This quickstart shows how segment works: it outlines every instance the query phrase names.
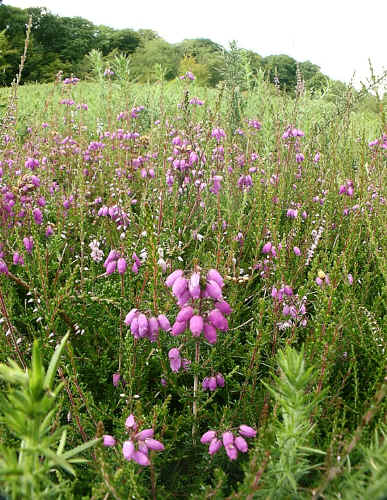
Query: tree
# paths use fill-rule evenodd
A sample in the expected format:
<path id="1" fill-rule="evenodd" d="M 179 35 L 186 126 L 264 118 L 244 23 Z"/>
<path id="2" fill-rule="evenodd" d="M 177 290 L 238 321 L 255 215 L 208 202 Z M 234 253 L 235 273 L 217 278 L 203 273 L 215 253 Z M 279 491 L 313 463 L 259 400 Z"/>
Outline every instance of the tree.
<path id="1" fill-rule="evenodd" d="M 275 77 L 278 77 L 281 87 L 286 90 L 289 91 L 293 90 L 296 86 L 297 80 L 297 64 L 296 60 L 289 56 L 282 54 L 280 55 L 271 55 L 264 58 L 263 61 L 264 67 L 270 78 L 270 81 L 274 82 Z"/>
<path id="2" fill-rule="evenodd" d="M 179 59 L 179 54 L 177 48 L 162 39 L 155 39 L 145 42 L 143 46 L 138 47 L 133 55 L 132 62 L 132 76 L 141 81 L 155 81 L 156 77 L 155 76 L 154 69 L 156 64 L 160 64 L 165 69 L 165 78 L 169 80 L 174 78 L 178 75 Z"/>

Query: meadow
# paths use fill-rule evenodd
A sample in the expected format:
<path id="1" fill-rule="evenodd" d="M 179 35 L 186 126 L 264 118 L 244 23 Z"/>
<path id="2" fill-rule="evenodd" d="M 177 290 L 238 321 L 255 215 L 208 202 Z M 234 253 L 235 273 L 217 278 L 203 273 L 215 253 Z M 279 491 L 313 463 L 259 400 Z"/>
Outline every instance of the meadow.
<path id="1" fill-rule="evenodd" d="M 349 87 L 344 94 L 305 91 L 300 80 L 293 96 L 266 81 L 263 73 L 253 77 L 236 61 L 226 80 L 213 90 L 199 86 L 190 72 L 168 84 L 161 75 L 156 84 L 136 84 L 107 72 L 96 81 L 83 81 L 61 74 L 53 83 L 0 89 L 1 118 L 0 157 L 0 387 L 0 491 L 6 498 L 121 499 L 383 499 L 387 493 L 386 390 L 386 299 L 387 295 L 386 176 L 387 129 L 382 101 L 376 113 L 363 107 L 361 97 Z"/>

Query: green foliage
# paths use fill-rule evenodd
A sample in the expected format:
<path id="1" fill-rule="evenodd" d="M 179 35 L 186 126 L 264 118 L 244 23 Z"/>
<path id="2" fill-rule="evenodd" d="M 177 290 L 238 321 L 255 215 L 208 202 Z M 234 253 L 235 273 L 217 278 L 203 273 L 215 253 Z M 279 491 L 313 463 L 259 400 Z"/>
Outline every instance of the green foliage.
<path id="1" fill-rule="evenodd" d="M 67 431 L 64 427 L 54 424 L 60 407 L 58 396 L 64 384 L 54 385 L 54 380 L 62 351 L 68 338 L 67 334 L 55 351 L 46 372 L 43 366 L 41 351 L 37 340 L 33 343 L 31 369 L 26 372 L 10 359 L 8 365 L 0 364 L 0 378 L 8 385 L 8 392 L 2 395 L 0 401 L 0 422 L 12 433 L 19 443 L 17 450 L 0 444 L 0 484 L 5 492 L 9 494 L 12 499 L 35 498 L 69 498 L 70 485 L 65 475 L 75 476 L 73 465 L 87 461 L 76 456 L 98 443 L 98 439 L 87 442 L 69 451 L 65 451 Z M 57 473 L 55 478 L 54 469 Z"/>
<path id="2" fill-rule="evenodd" d="M 279 352 L 277 358 L 279 375 L 274 377 L 275 385 L 271 387 L 267 386 L 278 406 L 278 414 L 279 418 L 274 426 L 276 439 L 275 446 L 272 450 L 271 457 L 268 467 L 268 473 L 262 493 L 263 496 L 267 494 L 271 498 L 299 497 L 299 488 L 306 476 L 312 468 L 308 456 L 312 454 L 324 454 L 319 450 L 313 450 L 313 433 L 315 426 L 312 422 L 316 417 L 316 411 L 319 403 L 322 399 L 323 393 L 311 392 L 316 376 L 316 367 L 306 368 L 303 349 L 299 354 L 295 349 L 288 347 L 283 351 Z"/>

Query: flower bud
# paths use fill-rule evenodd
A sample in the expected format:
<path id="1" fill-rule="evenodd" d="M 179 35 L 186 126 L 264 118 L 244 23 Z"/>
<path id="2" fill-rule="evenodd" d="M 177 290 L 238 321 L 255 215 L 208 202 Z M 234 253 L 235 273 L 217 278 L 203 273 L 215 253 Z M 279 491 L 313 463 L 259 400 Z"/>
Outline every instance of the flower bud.
<path id="1" fill-rule="evenodd" d="M 140 451 L 135 451 L 132 456 L 131 458 L 137 463 L 142 466 L 149 466 L 150 464 L 149 458 L 146 455 Z"/>
<path id="2" fill-rule="evenodd" d="M 203 329 L 204 331 L 204 336 L 209 343 L 211 344 L 215 344 L 217 340 L 217 334 L 216 330 L 214 326 L 208 323 L 204 323 Z"/>
<path id="3" fill-rule="evenodd" d="M 232 432 L 228 431 L 222 434 L 223 445 L 226 447 L 228 445 L 233 444 L 234 440 L 234 436 L 233 436 Z"/>
<path id="4" fill-rule="evenodd" d="M 209 449 L 209 454 L 212 455 L 216 453 L 222 446 L 222 441 L 218 439 L 216 437 L 210 442 Z"/>
<path id="5" fill-rule="evenodd" d="M 176 336 L 182 334 L 186 330 L 187 326 L 187 322 L 180 322 L 176 321 L 173 325 L 172 327 L 172 331 L 171 332 L 172 336 Z"/>
<path id="6" fill-rule="evenodd" d="M 201 333 L 203 330 L 203 318 L 199 315 L 194 315 L 190 320 L 190 329 L 194 337 L 199 337 Z"/>
<path id="7" fill-rule="evenodd" d="M 176 320 L 176 321 L 181 322 L 185 322 L 190 320 L 194 314 L 194 311 L 192 307 L 190 306 L 186 306 L 182 308 L 177 315 Z"/>
<path id="8" fill-rule="evenodd" d="M 135 438 L 140 441 L 143 441 L 148 438 L 153 438 L 154 432 L 152 428 L 148 428 L 141 431 L 137 434 L 136 434 Z"/>
<path id="9" fill-rule="evenodd" d="M 243 453 L 246 453 L 248 450 L 248 446 L 246 441 L 243 437 L 239 436 L 238 435 L 235 439 L 235 442 L 234 442 L 237 449 Z"/>
<path id="10" fill-rule="evenodd" d="M 121 257 L 121 258 L 118 259 L 117 264 L 118 273 L 121 275 L 123 275 L 125 272 L 127 268 L 127 264 L 125 259 Z"/>
<path id="11" fill-rule="evenodd" d="M 109 435 L 104 435 L 103 438 L 103 445 L 107 447 L 110 447 L 115 446 L 116 442 L 113 436 Z"/>
<path id="12" fill-rule="evenodd" d="M 240 434 L 245 437 L 250 438 L 255 437 L 256 435 L 256 429 L 255 431 L 252 427 L 242 424 L 239 428 L 239 434 Z"/>
<path id="13" fill-rule="evenodd" d="M 157 451 L 161 451 L 165 449 L 164 445 L 159 441 L 151 438 L 146 438 L 145 441 L 146 446 L 150 449 Z"/>
<path id="14" fill-rule="evenodd" d="M 135 448 L 133 442 L 130 440 L 128 440 L 123 443 L 123 455 L 126 460 L 130 461 L 132 458 L 135 451 Z"/>
<path id="15" fill-rule="evenodd" d="M 160 314 L 157 318 L 161 329 L 165 331 L 168 331 L 172 328 L 168 319 L 164 314 Z"/>
<path id="16" fill-rule="evenodd" d="M 138 309 L 134 308 L 126 315 L 124 322 L 127 326 L 130 326 L 132 321 L 134 318 L 137 312 L 137 310 Z"/>
<path id="17" fill-rule="evenodd" d="M 200 440 L 201 443 L 203 444 L 210 443 L 216 436 L 216 431 L 212 430 L 208 430 L 207 432 L 203 434 Z"/>
<path id="18" fill-rule="evenodd" d="M 183 276 L 183 271 L 181 270 L 175 270 L 177 271 L 172 272 L 167 278 L 165 282 L 166 286 L 171 287 L 172 287 L 175 282 L 177 279 L 178 278 Z"/>

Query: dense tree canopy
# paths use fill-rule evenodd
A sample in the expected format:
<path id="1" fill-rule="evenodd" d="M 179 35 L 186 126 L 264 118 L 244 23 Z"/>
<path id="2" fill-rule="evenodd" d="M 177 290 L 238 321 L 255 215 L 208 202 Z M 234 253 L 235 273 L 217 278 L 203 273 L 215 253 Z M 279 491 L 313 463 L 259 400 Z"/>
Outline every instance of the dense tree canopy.
<path id="1" fill-rule="evenodd" d="M 130 74 L 132 79 L 138 81 L 154 81 L 161 70 L 167 80 L 176 78 L 180 72 L 192 71 L 197 74 L 197 81 L 203 85 L 216 86 L 227 74 L 227 51 L 220 45 L 207 38 L 187 39 L 176 45 L 168 43 L 152 30 L 148 29 L 133 30 L 129 28 L 117 30 L 103 25 L 97 26 L 82 17 L 62 17 L 52 14 L 48 9 L 41 7 L 22 9 L 0 4 L 0 85 L 9 85 L 16 74 L 24 47 L 28 18 L 32 16 L 32 22 L 27 61 L 24 68 L 23 81 L 52 81 L 58 71 L 62 70 L 65 75 L 73 74 L 83 77 L 92 72 L 86 56 L 94 49 L 99 51 L 106 60 L 106 65 L 119 53 L 130 57 Z M 243 51 L 244 60 L 248 62 L 252 77 L 264 70 L 267 77 L 273 82 L 278 80 L 281 87 L 286 91 L 293 92 L 297 82 L 297 63 L 308 89 L 320 89 L 330 80 L 322 74 L 319 67 L 309 61 L 299 63 L 288 55 L 271 55 L 264 58 L 252 51 Z"/>

